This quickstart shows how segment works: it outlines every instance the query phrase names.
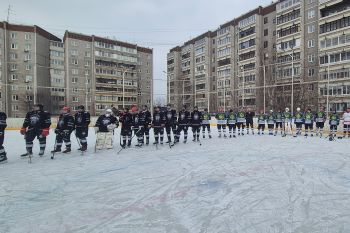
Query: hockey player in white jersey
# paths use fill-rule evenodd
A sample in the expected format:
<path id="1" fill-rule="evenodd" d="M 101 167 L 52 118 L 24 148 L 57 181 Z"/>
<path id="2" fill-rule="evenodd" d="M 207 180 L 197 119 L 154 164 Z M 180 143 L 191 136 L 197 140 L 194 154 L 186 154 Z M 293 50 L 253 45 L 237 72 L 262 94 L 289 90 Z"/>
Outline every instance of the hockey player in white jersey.
<path id="1" fill-rule="evenodd" d="M 347 134 L 349 139 L 350 137 L 350 107 L 348 107 L 346 111 L 343 115 L 343 128 L 344 138 L 345 138 Z"/>

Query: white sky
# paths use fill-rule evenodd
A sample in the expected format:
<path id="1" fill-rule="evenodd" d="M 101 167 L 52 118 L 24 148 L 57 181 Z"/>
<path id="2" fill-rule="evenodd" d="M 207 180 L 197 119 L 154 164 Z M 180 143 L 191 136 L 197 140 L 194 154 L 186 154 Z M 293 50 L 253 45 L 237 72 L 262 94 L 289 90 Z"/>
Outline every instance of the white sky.
<path id="1" fill-rule="evenodd" d="M 110 37 L 137 44 L 144 47 L 154 48 L 154 62 L 155 96 L 165 96 L 166 90 L 166 75 L 161 71 L 166 70 L 166 53 L 172 48 L 209 30 L 215 30 L 222 24 L 235 18 L 255 8 L 260 5 L 265 6 L 271 3 L 271 0 L 221 0 L 217 1 L 205 0 L 106 0 L 102 1 L 90 0 L 61 0 L 57 1 L 47 0 L 0 0 L 0 20 L 7 20 L 7 6 L 11 5 L 10 23 L 35 24 L 62 38 L 65 30 Z"/>

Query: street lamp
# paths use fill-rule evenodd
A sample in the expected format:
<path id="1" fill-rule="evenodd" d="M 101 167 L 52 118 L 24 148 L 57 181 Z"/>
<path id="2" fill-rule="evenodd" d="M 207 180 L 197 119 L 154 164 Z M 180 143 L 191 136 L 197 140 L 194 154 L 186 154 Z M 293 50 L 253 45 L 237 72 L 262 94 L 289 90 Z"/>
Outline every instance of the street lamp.
<path id="1" fill-rule="evenodd" d="M 87 110 L 89 110 L 88 105 L 88 75 L 89 74 L 85 73 L 85 105 Z"/>
<path id="2" fill-rule="evenodd" d="M 245 90 L 245 79 L 244 70 L 244 66 L 239 67 L 241 68 L 242 74 L 242 107 L 244 107 Z"/>
<path id="3" fill-rule="evenodd" d="M 266 66 L 264 61 L 264 65 L 263 69 L 264 67 L 263 78 L 264 76 L 263 85 L 264 85 L 263 90 L 264 94 L 263 92 L 263 101 L 264 101 L 263 105 L 264 113 L 266 112 Z M 265 53 L 265 57 L 267 60 L 268 56 L 268 53 Z"/>
<path id="4" fill-rule="evenodd" d="M 167 104 L 170 104 L 170 77 L 166 71 L 161 71 L 167 75 L 167 90 L 168 88 L 167 93 L 167 98 L 168 96 L 167 100 L 168 98 Z"/>
<path id="5" fill-rule="evenodd" d="M 122 79 L 123 85 L 122 87 L 123 91 L 122 95 L 123 101 L 123 110 L 125 107 L 125 77 L 126 71 L 127 73 L 129 69 L 124 67 L 122 67 Z"/>
<path id="6" fill-rule="evenodd" d="M 329 111 L 329 95 L 330 79 L 330 54 L 328 54 L 328 60 L 327 75 L 327 89 L 326 104 L 327 108 L 326 113 L 328 117 Z"/>

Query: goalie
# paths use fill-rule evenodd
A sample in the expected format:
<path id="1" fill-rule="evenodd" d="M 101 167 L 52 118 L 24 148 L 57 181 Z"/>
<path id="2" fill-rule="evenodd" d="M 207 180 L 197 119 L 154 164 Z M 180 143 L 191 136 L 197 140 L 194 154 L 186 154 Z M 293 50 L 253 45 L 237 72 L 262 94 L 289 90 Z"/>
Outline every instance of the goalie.
<path id="1" fill-rule="evenodd" d="M 96 137 L 96 141 L 95 150 L 100 150 L 105 148 L 108 149 L 112 149 L 113 145 L 114 129 L 118 127 L 118 123 L 116 117 L 115 118 L 112 114 L 112 110 L 111 109 L 107 109 L 105 114 L 100 116 L 97 120 L 95 126 Z"/>

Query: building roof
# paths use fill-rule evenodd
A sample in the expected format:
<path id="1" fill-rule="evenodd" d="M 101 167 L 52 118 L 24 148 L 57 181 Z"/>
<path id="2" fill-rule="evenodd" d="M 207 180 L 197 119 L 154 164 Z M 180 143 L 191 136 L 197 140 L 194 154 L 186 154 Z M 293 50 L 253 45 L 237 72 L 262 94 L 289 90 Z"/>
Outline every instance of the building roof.
<path id="1" fill-rule="evenodd" d="M 28 32 L 37 33 L 42 36 L 48 39 L 48 40 L 57 41 L 61 42 L 62 40 L 59 38 L 40 27 L 36 25 L 28 26 L 30 25 L 12 24 L 8 23 L 4 21 L 5 22 L 0 22 L 0 28 L 1 28 L 13 31 Z"/>
<path id="2" fill-rule="evenodd" d="M 95 41 L 97 41 L 111 44 L 124 47 L 130 48 L 137 49 L 137 51 L 145 53 L 149 53 L 151 54 L 153 53 L 153 49 L 144 47 L 141 47 L 136 44 L 132 44 L 130 43 L 124 42 L 117 40 L 106 38 L 93 35 L 86 35 L 84 34 L 67 31 L 66 30 L 64 37 L 64 41 L 68 38 L 69 38 L 86 41 L 90 42 Z"/>

